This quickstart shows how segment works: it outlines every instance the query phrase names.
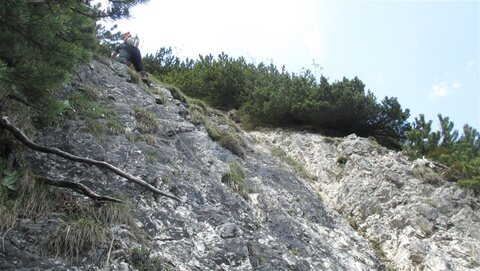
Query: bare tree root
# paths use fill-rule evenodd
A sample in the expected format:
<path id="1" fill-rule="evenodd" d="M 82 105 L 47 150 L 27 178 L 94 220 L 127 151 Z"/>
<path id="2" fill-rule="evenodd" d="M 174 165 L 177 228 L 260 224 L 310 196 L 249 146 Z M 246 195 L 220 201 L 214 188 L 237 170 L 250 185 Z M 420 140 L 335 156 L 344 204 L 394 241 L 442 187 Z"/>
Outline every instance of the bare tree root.
<path id="1" fill-rule="evenodd" d="M 44 177 L 39 176 L 35 176 L 35 179 L 45 184 L 54 186 L 59 187 L 71 189 L 78 193 L 82 194 L 94 200 L 99 201 L 107 201 L 119 203 L 124 203 L 124 202 L 118 199 L 112 197 L 99 195 L 86 186 L 82 184 L 73 182 L 65 181 L 60 181 L 54 180 Z"/>
<path id="2" fill-rule="evenodd" d="M 34 150 L 45 153 L 51 153 L 59 156 L 69 160 L 80 162 L 88 164 L 93 165 L 99 168 L 103 168 L 109 170 L 118 175 L 126 179 L 144 187 L 154 193 L 177 201 L 182 203 L 182 200 L 175 196 L 161 191 L 156 188 L 148 183 L 123 171 L 112 165 L 106 162 L 96 160 L 74 155 L 63 151 L 57 148 L 48 147 L 37 144 L 33 142 L 19 129 L 11 124 L 6 116 L 3 116 L 0 122 L 0 127 L 4 128 L 11 132 L 15 138 L 21 142 L 28 147 Z"/>

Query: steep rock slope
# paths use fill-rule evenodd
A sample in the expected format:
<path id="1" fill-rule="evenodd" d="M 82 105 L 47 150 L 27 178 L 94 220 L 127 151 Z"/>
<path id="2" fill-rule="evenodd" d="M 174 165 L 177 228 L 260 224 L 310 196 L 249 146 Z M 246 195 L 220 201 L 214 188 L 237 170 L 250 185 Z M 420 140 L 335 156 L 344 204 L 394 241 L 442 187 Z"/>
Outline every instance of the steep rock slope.
<path id="1" fill-rule="evenodd" d="M 423 166 L 414 164 L 401 154 L 388 150 L 373 143 L 368 139 L 351 135 L 345 138 L 328 138 L 313 134 L 276 131 L 277 132 L 254 132 L 250 133 L 257 141 L 258 149 L 280 148 L 287 154 L 303 164 L 315 178 L 310 184 L 321 196 L 328 205 L 342 213 L 359 232 L 374 245 L 395 270 L 480 270 L 480 206 L 479 196 L 460 188 L 454 183 L 442 182 L 428 169 Z"/>
<path id="2" fill-rule="evenodd" d="M 239 158 L 210 139 L 204 127 L 193 124 L 186 104 L 173 98 L 169 90 L 158 85 L 149 90 L 130 82 L 132 78 L 126 66 L 116 63 L 113 69 L 100 60 L 94 60 L 88 65 L 80 66 L 69 85 L 58 94 L 67 99 L 69 95 L 91 91 L 102 106 L 111 108 L 110 114 L 117 114 L 122 129 L 93 136 L 87 119 L 75 118 L 55 127 L 45 127 L 34 137 L 37 143 L 109 163 L 157 187 L 182 199 L 182 203 L 162 197 L 156 197 L 150 192 L 110 172 L 85 164 L 69 161 L 50 154 L 29 151 L 28 156 L 36 173 L 47 177 L 70 180 L 82 183 L 103 194 L 117 196 L 127 200 L 133 212 L 139 233 L 121 223 L 111 223 L 104 241 L 95 244 L 86 251 L 81 251 L 72 259 L 40 251 L 46 240 L 58 234 L 58 230 L 69 214 L 76 211 L 76 207 L 60 208 L 46 216 L 35 219 L 19 219 L 16 227 L 0 231 L 2 242 L 0 253 L 0 270 L 134 270 L 133 249 L 143 246 L 151 256 L 162 260 L 164 270 L 381 270 L 385 269 L 376 252 L 336 211 L 325 205 L 313 188 L 293 170 L 271 155 L 269 151 L 256 150 L 248 136 L 244 135 L 246 145 L 244 158 Z M 229 172 L 231 162 L 239 163 L 245 172 L 245 189 L 241 194 L 223 181 Z M 138 112 L 151 112 L 158 126 L 144 127 Z M 74 203 L 89 201 L 69 191 L 63 192 L 73 195 Z M 108 126 L 108 116 L 100 115 L 101 120 Z M 221 129 L 231 129 L 222 125 Z M 58 246 L 62 250 L 61 239 Z"/>

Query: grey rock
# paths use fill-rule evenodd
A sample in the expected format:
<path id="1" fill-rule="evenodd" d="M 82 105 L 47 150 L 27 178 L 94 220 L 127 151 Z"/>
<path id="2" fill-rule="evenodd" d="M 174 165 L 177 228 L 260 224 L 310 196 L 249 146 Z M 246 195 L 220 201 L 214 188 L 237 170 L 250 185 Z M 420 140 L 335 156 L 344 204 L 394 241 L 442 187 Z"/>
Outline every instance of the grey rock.
<path id="1" fill-rule="evenodd" d="M 83 120 L 68 120 L 59 127 L 46 127 L 40 130 L 35 139 L 37 143 L 70 151 L 77 155 L 108 162 L 124 171 L 184 200 L 181 204 L 169 199 L 155 196 L 141 187 L 105 170 L 57 157 L 53 155 L 29 151 L 27 157 L 35 173 L 55 178 L 72 180 L 86 185 L 98 193 L 108 195 L 124 195 L 134 208 L 136 221 L 145 240 L 139 240 L 126 225 L 110 225 L 109 240 L 113 240 L 109 267 L 105 267 L 109 244 L 98 246 L 82 254 L 80 260 L 74 261 L 53 255 L 39 253 L 40 244 L 55 232 L 67 215 L 63 209 L 37 220 L 23 220 L 21 227 L 0 231 L 7 251 L 0 251 L 0 270 L 131 270 L 130 249 L 144 245 L 152 256 L 159 257 L 175 270 L 385 270 L 385 266 L 365 238 L 355 231 L 337 211 L 341 209 L 357 217 L 360 225 L 376 225 L 372 233 L 379 240 L 387 240 L 394 246 L 395 237 L 390 240 L 386 237 L 393 234 L 385 225 L 393 224 L 387 221 L 375 224 L 373 218 L 383 213 L 389 199 L 405 192 L 383 177 L 384 167 L 379 172 L 374 167 L 383 165 L 375 160 L 374 148 L 363 139 L 352 135 L 346 141 L 329 143 L 317 139 L 306 141 L 303 134 L 294 135 L 289 141 L 296 148 L 283 148 L 286 153 L 294 155 L 304 154 L 306 167 L 324 180 L 325 185 L 302 179 L 295 171 L 287 167 L 260 144 L 254 143 L 254 138 L 268 138 L 267 134 L 241 134 L 248 146 L 243 160 L 210 139 L 203 127 L 194 125 L 188 121 L 184 103 L 173 99 L 168 89 L 158 86 L 153 87 L 167 95 L 166 102 L 160 104 L 140 86 L 129 82 L 130 76 L 127 66 L 115 62 L 112 69 L 100 60 L 92 60 L 93 70 L 87 65 L 80 66 L 72 78 L 72 82 L 61 91 L 65 95 L 79 89 L 75 86 L 90 85 L 99 91 L 99 96 L 109 101 L 125 128 L 125 134 L 105 134 L 101 140 L 88 133 Z M 144 136 L 150 140 L 145 140 L 136 128 L 135 106 L 147 107 L 153 113 L 160 128 Z M 246 197 L 227 184 L 222 183 L 222 176 L 229 172 L 229 163 L 235 161 L 241 164 L 245 171 Z M 434 236 L 435 222 L 442 216 L 423 206 L 417 210 Z M 452 211 L 448 222 L 463 227 L 462 215 L 468 215 L 471 223 L 477 222 L 476 210 Z M 401 164 L 392 176 L 407 187 L 411 181 L 404 179 L 404 170 L 408 165 Z M 343 168 L 335 164 L 335 158 L 341 153 L 349 159 Z M 417 232 L 417 228 L 402 220 L 405 224 L 397 228 Z M 85 200 L 81 195 L 62 190 L 76 199 Z M 275 138 L 277 144 L 284 144 L 283 135 Z M 428 250 L 422 257 L 424 263 L 431 256 Z M 396 155 L 391 155 L 390 163 L 397 164 Z M 309 157 L 318 157 L 314 164 L 305 159 Z M 452 193 L 452 198 L 460 198 L 464 194 Z M 387 252 L 386 241 L 380 241 L 383 249 Z M 382 200 L 377 204 L 372 195 L 378 196 Z M 329 190 L 339 191 L 328 195 L 324 193 Z M 471 241 L 472 249 L 466 253 L 473 253 L 475 246 Z M 472 230 L 466 236 L 475 236 Z M 329 207 L 325 202 L 336 203 Z M 319 144 L 326 149 L 316 149 Z M 449 200 L 439 206 L 448 205 Z"/>
<path id="2" fill-rule="evenodd" d="M 274 132 L 250 132 L 257 143 L 256 149 L 268 150 L 273 147 L 279 148 L 303 164 L 307 170 L 316 177 L 316 181 L 310 184 L 313 190 L 317 192 L 330 208 L 337 210 L 356 227 L 361 235 L 384 254 L 391 268 L 399 270 L 480 270 L 480 223 L 479 196 L 452 183 L 444 182 L 434 185 L 415 178 L 411 168 L 416 166 L 400 153 L 389 151 L 372 143 L 367 139 L 351 135 L 344 138 L 337 144 L 334 140 L 313 134 L 276 131 Z M 342 157 L 344 163 L 338 163 L 338 157 Z"/>
<path id="3" fill-rule="evenodd" d="M 222 225 L 220 225 L 218 230 L 222 238 L 231 238 L 239 236 L 243 233 L 241 229 L 236 224 L 232 223 L 226 223 Z"/>

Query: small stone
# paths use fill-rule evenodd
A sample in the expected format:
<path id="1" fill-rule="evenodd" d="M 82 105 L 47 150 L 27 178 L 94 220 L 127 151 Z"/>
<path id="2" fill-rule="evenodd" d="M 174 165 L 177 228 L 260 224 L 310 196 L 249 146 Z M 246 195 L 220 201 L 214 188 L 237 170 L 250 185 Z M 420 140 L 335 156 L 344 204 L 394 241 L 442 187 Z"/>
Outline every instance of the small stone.
<path id="1" fill-rule="evenodd" d="M 220 235 L 223 238 L 233 238 L 238 236 L 242 234 L 243 233 L 241 229 L 236 224 L 232 223 L 228 223 L 224 224 L 219 227 Z"/>
<path id="2" fill-rule="evenodd" d="M 130 269 L 129 270 L 129 265 L 127 263 L 123 262 L 121 264 L 120 262 L 119 269 L 117 270 L 122 271 L 129 271 Z"/>

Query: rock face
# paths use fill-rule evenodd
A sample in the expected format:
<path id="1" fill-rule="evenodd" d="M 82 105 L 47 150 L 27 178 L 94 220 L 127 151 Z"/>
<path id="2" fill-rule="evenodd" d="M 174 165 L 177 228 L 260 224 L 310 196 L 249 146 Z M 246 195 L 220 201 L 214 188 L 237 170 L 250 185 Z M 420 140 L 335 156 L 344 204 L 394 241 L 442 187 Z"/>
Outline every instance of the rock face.
<path id="1" fill-rule="evenodd" d="M 319 193 L 326 204 L 339 211 L 361 234 L 375 246 L 388 265 L 397 270 L 480 270 L 480 224 L 479 197 L 458 187 L 455 183 L 440 182 L 434 178 L 417 173 L 422 169 L 413 168 L 412 163 L 402 154 L 393 152 L 374 144 L 367 139 L 351 135 L 345 138 L 328 138 L 317 135 L 304 133 L 272 132 L 267 133 L 253 132 L 252 136 L 258 140 L 258 148 L 280 148 L 287 154 L 303 163 L 306 169 L 313 174 L 316 180 L 311 183 L 311 187 Z"/>
<path id="2" fill-rule="evenodd" d="M 385 270 L 391 267 L 401 270 L 464 270 L 479 267 L 479 221 L 478 198 L 448 183 L 438 187 L 416 179 L 405 157 L 370 144 L 367 139 L 351 136 L 344 139 L 327 138 L 316 135 L 279 132 L 240 134 L 245 142 L 242 159 L 211 139 L 203 126 L 194 124 L 187 104 L 167 89 L 159 86 L 149 89 L 134 83 L 126 65 L 115 63 L 113 69 L 99 59 L 78 68 L 71 83 L 58 94 L 65 99 L 73 94 L 92 91 L 100 104 L 111 109 L 108 114 L 117 115 L 122 129 L 94 136 L 87 120 L 80 118 L 40 130 L 33 140 L 40 144 L 61 149 L 73 154 L 107 162 L 183 200 L 179 203 L 167 198 L 154 196 L 147 190 L 107 171 L 47 154 L 29 151 L 27 155 L 36 173 L 48 177 L 79 182 L 104 195 L 121 195 L 132 209 L 140 235 L 122 223 L 109 224 L 107 241 L 82 252 L 75 260 L 39 252 L 41 244 L 58 230 L 67 214 L 64 208 L 34 220 L 20 217 L 15 228 L 1 230 L 0 270 L 135 270 L 131 254 L 136 247 L 146 248 L 151 256 L 160 258 L 165 266 L 152 265 L 158 270 Z M 273 147 L 280 148 L 297 161 L 301 162 L 314 178 L 307 180 L 271 152 Z M 224 179 L 230 172 L 232 162 L 243 167 L 245 178 L 241 193 Z M 149 125 L 141 122 L 140 112 L 151 112 L 155 121 Z M 81 201 L 91 201 L 70 191 L 63 191 Z M 226 131 L 232 128 L 222 124 L 217 127 Z M 102 119 L 108 127 L 108 116 L 100 115 Z"/>
<path id="3" fill-rule="evenodd" d="M 28 151 L 28 157 L 36 173 L 48 177 L 79 182 L 102 194 L 123 196 L 131 205 L 144 240 L 137 238 L 124 224 L 110 224 L 106 245 L 96 245 L 88 251 L 83 251 L 77 260 L 69 260 L 59 256 L 39 253 L 40 244 L 57 231 L 66 215 L 62 209 L 36 220 L 24 219 L 14 228 L 1 231 L 0 270 L 135 270 L 129 253 L 136 247 L 146 247 L 151 255 L 162 259 L 168 270 L 385 270 L 374 249 L 336 211 L 325 205 L 314 189 L 283 163 L 266 152 L 256 150 L 248 135 L 243 135 L 246 144 L 244 158 L 240 158 L 210 139 L 204 127 L 192 124 L 187 105 L 173 98 L 169 90 L 158 86 L 148 90 L 132 82 L 128 70 L 123 64 L 116 63 L 113 69 L 98 59 L 87 65 L 79 67 L 70 84 L 59 94 L 63 97 L 90 89 L 94 90 L 96 98 L 112 108 L 123 126 L 122 132 L 94 136 L 87 130 L 88 122 L 82 119 L 70 120 L 56 127 L 44 127 L 35 137 L 35 142 L 46 146 L 55 147 L 73 154 L 107 162 L 153 185 L 161 190 L 181 198 L 184 202 L 180 203 L 164 197 L 156 197 L 150 192 L 110 172 L 84 164 L 65 160 L 54 155 Z M 239 193 L 221 179 L 229 172 L 232 161 L 241 164 L 245 173 L 245 193 Z M 152 113 L 158 126 L 144 126 L 137 115 L 138 107 Z M 66 190 L 80 201 L 83 197 Z"/>

